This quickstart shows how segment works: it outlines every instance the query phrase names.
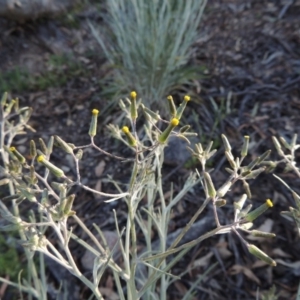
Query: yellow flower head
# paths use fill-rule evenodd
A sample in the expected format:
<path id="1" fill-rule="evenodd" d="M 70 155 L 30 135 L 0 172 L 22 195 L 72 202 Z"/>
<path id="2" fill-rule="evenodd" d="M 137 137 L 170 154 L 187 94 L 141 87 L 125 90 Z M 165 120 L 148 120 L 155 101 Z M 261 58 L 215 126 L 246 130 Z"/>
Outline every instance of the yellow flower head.
<path id="1" fill-rule="evenodd" d="M 266 202 L 267 206 L 271 208 L 272 206 L 273 208 L 273 204 L 271 200 L 269 199 L 267 199 Z"/>
<path id="2" fill-rule="evenodd" d="M 12 147 L 9 148 L 11 152 L 13 152 L 17 149 L 16 148 L 12 146 Z"/>
<path id="3" fill-rule="evenodd" d="M 184 101 L 188 102 L 189 100 L 190 102 L 190 96 L 186 95 L 184 97 Z"/>
<path id="4" fill-rule="evenodd" d="M 166 98 L 171 101 L 172 99 L 173 101 L 173 97 L 170 95 Z"/>
<path id="5" fill-rule="evenodd" d="M 122 130 L 125 135 L 126 135 L 129 145 L 133 147 L 137 145 L 137 142 L 133 135 L 131 134 L 128 127 L 127 126 L 123 126 Z"/>
<path id="6" fill-rule="evenodd" d="M 171 121 L 171 123 L 173 126 L 177 126 L 179 124 L 179 120 L 177 118 L 173 118 Z"/>
<path id="7" fill-rule="evenodd" d="M 45 156 L 41 155 L 37 157 L 37 161 L 40 163 L 44 161 L 44 157 Z"/>
<path id="8" fill-rule="evenodd" d="M 125 133 L 129 133 L 129 128 L 127 126 L 123 126 L 123 127 L 122 129 L 123 133 L 127 134 Z"/>
<path id="9" fill-rule="evenodd" d="M 93 115 L 97 116 L 99 114 L 99 110 L 95 109 L 93 109 L 92 112 Z"/>
<path id="10" fill-rule="evenodd" d="M 131 97 L 134 101 L 136 99 L 137 95 L 138 94 L 134 91 L 133 90 L 130 94 Z"/>

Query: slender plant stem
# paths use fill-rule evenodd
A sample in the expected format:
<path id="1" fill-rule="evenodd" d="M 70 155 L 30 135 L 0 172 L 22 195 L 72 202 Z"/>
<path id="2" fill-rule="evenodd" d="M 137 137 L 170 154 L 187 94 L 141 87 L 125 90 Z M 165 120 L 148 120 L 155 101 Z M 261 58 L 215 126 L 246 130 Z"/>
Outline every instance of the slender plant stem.
<path id="1" fill-rule="evenodd" d="M 168 210 L 166 207 L 165 199 L 163 191 L 162 182 L 162 176 L 161 172 L 162 168 L 162 164 L 164 160 L 164 153 L 162 148 L 160 152 L 160 153 L 156 154 L 156 159 L 157 179 L 158 193 L 159 193 L 161 205 L 161 212 L 160 225 L 162 234 L 161 236 L 160 247 L 161 253 L 164 253 L 166 249 L 167 235 L 167 218 Z M 167 290 L 166 277 L 165 273 L 161 273 L 160 286 L 160 299 L 162 300 L 166 300 Z M 166 260 L 163 260 L 161 266 L 163 268 L 165 268 L 166 264 Z"/>

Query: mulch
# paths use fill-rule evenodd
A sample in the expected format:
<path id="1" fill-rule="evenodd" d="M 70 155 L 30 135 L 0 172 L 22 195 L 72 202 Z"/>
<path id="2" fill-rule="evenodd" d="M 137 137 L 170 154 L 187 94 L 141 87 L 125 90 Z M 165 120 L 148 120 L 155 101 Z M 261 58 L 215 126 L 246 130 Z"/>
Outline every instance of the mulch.
<path id="1" fill-rule="evenodd" d="M 203 76 L 199 77 L 201 88 L 197 101 L 192 102 L 187 110 L 186 119 L 199 134 L 199 140 L 205 144 L 212 139 L 219 150 L 212 160 L 213 178 L 217 187 L 227 178 L 226 167 L 220 136 L 225 133 L 238 155 L 244 134 L 251 137 L 249 161 L 266 150 L 272 149 L 271 159 L 279 160 L 271 140 L 272 136 L 284 136 L 288 141 L 294 133 L 300 134 L 300 21 L 300 1 L 268 1 L 210 0 L 208 4 L 202 22 L 191 63 L 206 69 Z M 251 182 L 252 203 L 255 208 L 269 198 L 273 200 L 275 206 L 256 221 L 254 227 L 269 230 L 277 235 L 275 240 L 269 241 L 258 239 L 250 241 L 271 255 L 277 262 L 277 268 L 268 267 L 250 256 L 240 240 L 235 235 L 219 235 L 193 248 L 186 257 L 174 267 L 173 272 L 178 275 L 189 266 L 193 269 L 182 278 L 170 292 L 170 299 L 181 299 L 188 288 L 209 266 L 219 262 L 197 288 L 193 299 L 255 299 L 257 291 L 266 292 L 274 283 L 279 299 L 296 299 L 300 273 L 300 240 L 294 224 L 281 216 L 280 212 L 295 204 L 290 193 L 270 174 L 263 174 Z M 89 142 L 88 131 L 91 111 L 93 107 L 101 109 L 109 104 L 108 100 L 102 98 L 97 79 L 106 73 L 101 54 L 87 27 L 86 18 L 94 15 L 94 11 L 90 8 L 77 16 L 80 21 L 80 28 L 68 28 L 58 20 L 44 20 L 40 23 L 20 25 L 0 19 L 0 32 L 4 32 L 0 47 L 0 67 L 2 71 L 25 62 L 24 57 L 39 57 L 43 63 L 49 53 L 65 52 L 82 60 L 90 71 L 88 78 L 73 78 L 66 86 L 45 91 L 31 91 L 13 94 L 21 99 L 24 104 L 32 106 L 34 111 L 30 124 L 38 131 L 20 139 L 16 143 L 24 151 L 30 139 L 42 137 L 46 140 L 55 133 L 75 145 L 83 145 Z M 106 230 L 115 231 L 112 209 L 116 209 L 120 216 L 119 223 L 124 226 L 126 218 L 126 206 L 123 202 L 104 203 L 103 199 L 97 198 L 90 193 L 74 189 L 77 194 L 75 209 L 78 215 L 91 229 L 93 223 Z M 118 165 L 114 160 L 90 150 L 85 155 L 81 165 L 82 178 L 92 187 L 113 193 L 113 186 L 106 182 L 107 176 L 112 175 L 117 181 L 125 183 L 129 178 L 130 164 Z M 170 226 L 171 233 L 184 226 L 202 201 L 203 191 L 199 188 L 189 194 L 175 210 Z M 112 109 L 109 114 L 100 115 L 99 133 L 96 138 L 96 143 L 106 150 L 115 154 L 130 155 L 121 145 L 108 135 L 106 124 L 111 123 L 120 123 L 118 109 Z M 173 174 L 174 164 L 164 166 L 166 192 L 173 181 L 175 192 L 179 191 L 190 170 L 181 166 Z M 221 214 L 223 223 L 233 221 L 233 204 L 243 192 L 242 186 L 238 185 L 231 190 Z M 283 167 L 279 166 L 275 173 L 284 179 L 295 191 L 300 192 L 300 179 L 292 173 L 283 173 Z M 73 177 L 72 166 L 61 152 L 56 152 L 54 158 Z M 79 246 L 71 245 L 79 264 L 83 251 Z M 49 270 L 54 282 L 60 278 L 53 275 L 57 267 L 49 264 Z M 87 297 L 88 291 L 80 289 L 80 299 Z M 111 280 L 109 273 L 103 282 L 103 287 Z M 87 52 L 94 52 L 92 58 L 84 59 Z M 79 227 L 73 230 L 80 235 Z M 300 162 L 299 153 L 295 160 Z M 208 208 L 207 215 L 213 212 Z M 33 67 L 33 72 L 40 72 Z"/>

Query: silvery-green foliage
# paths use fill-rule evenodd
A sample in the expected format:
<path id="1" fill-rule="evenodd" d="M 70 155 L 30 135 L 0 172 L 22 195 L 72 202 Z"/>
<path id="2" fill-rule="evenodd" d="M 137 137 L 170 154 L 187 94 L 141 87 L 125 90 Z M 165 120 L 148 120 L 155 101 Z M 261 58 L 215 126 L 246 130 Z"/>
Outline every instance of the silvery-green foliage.
<path id="1" fill-rule="evenodd" d="M 199 76 L 200 70 L 187 65 L 193 54 L 192 44 L 196 42 L 198 35 L 200 22 L 207 0 L 180 1 L 160 0 L 106 0 L 104 9 L 101 14 L 104 21 L 99 27 L 94 23 L 89 23 L 92 31 L 113 70 L 110 74 L 110 83 L 104 90 L 109 94 L 115 93 L 122 96 L 129 88 L 136 89 L 143 97 L 145 103 L 150 107 L 153 103 L 158 107 L 165 107 L 163 97 L 168 95 L 174 89 L 187 84 L 191 84 L 192 80 Z"/>
<path id="2" fill-rule="evenodd" d="M 192 155 L 199 160 L 202 170 L 192 171 L 179 191 L 175 193 L 172 187 L 168 194 L 164 187 L 162 170 L 164 161 L 164 152 L 170 138 L 181 138 L 186 141 L 195 134 L 189 131 L 190 127 L 179 123 L 190 98 L 187 94 L 178 108 L 169 96 L 169 119 L 165 120 L 157 113 L 141 104 L 141 100 L 137 101 L 137 92 L 132 92 L 129 98 L 119 104 L 125 115 L 121 128 L 115 125 L 108 126 L 112 136 L 129 148 L 132 155 L 125 157 L 112 154 L 95 144 L 94 138 L 97 132 L 98 109 L 93 109 L 89 129 L 90 143 L 86 145 L 73 145 L 77 140 L 67 141 L 58 136 L 49 137 L 48 142 L 40 139 L 38 145 L 31 141 L 28 152 L 29 156 L 21 153 L 13 145 L 13 138 L 28 127 L 27 123 L 31 109 L 20 109 L 16 100 L 11 100 L 5 95 L 1 102 L 1 154 L 3 163 L 1 184 L 10 186 L 10 194 L 0 200 L 0 212 L 6 223 L 0 225 L 1 230 L 18 229 L 29 263 L 30 280 L 15 284 L 2 278 L 0 280 L 16 286 L 22 291 L 39 299 L 47 299 L 47 282 L 43 263 L 39 275 L 31 259 L 37 253 L 47 256 L 66 269 L 88 287 L 97 299 L 104 299 L 98 285 L 107 267 L 113 274 L 118 294 L 121 300 L 154 299 L 166 300 L 169 286 L 180 277 L 171 273 L 173 267 L 191 248 L 204 240 L 217 234 L 225 234 L 231 232 L 239 236 L 251 254 L 275 267 L 276 262 L 254 245 L 248 243 L 243 236 L 244 233 L 272 238 L 273 234 L 252 230 L 252 221 L 274 205 L 270 199 L 251 212 L 251 205 L 244 207 L 251 194 L 248 182 L 265 170 L 264 164 L 270 152 L 266 152 L 248 164 L 243 163 L 248 151 L 249 137 L 245 137 L 240 156 L 235 157 L 228 139 L 222 135 L 225 153 L 228 163 L 228 179 L 221 184 L 215 182 L 212 170 L 208 169 L 207 162 L 216 152 L 211 141 L 207 146 L 196 144 L 195 149 L 189 148 Z M 127 205 L 127 217 L 125 227 L 120 229 L 117 212 L 114 213 L 118 241 L 112 248 L 106 247 L 104 242 L 99 240 L 76 214 L 74 207 L 75 195 L 70 192 L 74 185 L 105 198 L 105 202 L 124 201 Z M 107 193 L 93 189 L 84 184 L 80 172 L 80 163 L 85 157 L 84 150 L 89 147 L 123 164 L 130 165 L 131 174 L 126 185 L 120 185 L 111 178 L 117 193 Z M 169 225 L 173 209 L 191 191 L 200 184 L 204 192 L 199 198 L 199 207 L 192 215 L 187 224 L 174 235 L 169 234 Z M 78 267 L 69 246 L 70 239 L 80 244 L 95 255 L 91 278 L 87 277 Z M 218 213 L 227 203 L 227 197 L 233 185 L 239 181 L 243 183 L 245 194 L 234 205 L 234 215 L 230 224 L 221 224 Z M 192 239 L 185 239 L 188 233 L 208 205 L 212 205 L 215 228 Z M 53 161 L 52 157 L 57 148 L 64 151 L 74 162 L 76 177 L 72 177 Z M 29 201 L 35 205 L 40 216 L 33 215 L 28 219 L 20 215 L 18 209 L 23 201 Z M 70 217 L 87 235 L 94 244 L 91 245 L 74 234 L 69 224 Z M 54 244 L 52 239 L 48 239 L 45 231 L 54 233 L 58 242 Z M 113 253 L 118 249 L 123 262 L 115 261 Z M 144 125 L 139 131 L 136 120 L 143 117 Z M 152 236 L 153 229 L 158 232 L 158 240 L 154 243 Z M 143 236 L 144 250 L 139 253 L 141 235 Z M 193 284 L 186 295 L 191 295 L 197 284 Z M 98 234 L 104 239 L 100 228 L 95 224 Z M 20 122 L 10 122 L 12 115 Z"/>

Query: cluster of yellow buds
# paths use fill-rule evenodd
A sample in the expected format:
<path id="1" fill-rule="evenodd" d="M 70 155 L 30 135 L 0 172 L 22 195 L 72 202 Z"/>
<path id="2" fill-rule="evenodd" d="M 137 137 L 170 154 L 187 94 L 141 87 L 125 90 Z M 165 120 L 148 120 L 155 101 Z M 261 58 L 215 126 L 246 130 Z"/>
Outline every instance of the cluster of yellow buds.
<path id="1" fill-rule="evenodd" d="M 169 103 L 169 107 L 172 118 L 169 123 L 168 127 L 158 136 L 158 142 L 162 144 L 166 143 L 171 133 L 175 127 L 179 125 L 180 119 L 187 104 L 190 100 L 190 96 L 185 95 L 183 101 L 177 110 L 171 95 L 167 97 Z M 132 121 L 134 125 L 138 116 L 137 94 L 134 90 L 130 94 L 130 101 L 128 98 L 127 100 L 130 104 L 130 116 Z M 99 112 L 97 109 L 93 109 L 92 114 L 92 120 L 90 125 L 89 134 L 92 138 L 96 135 L 97 127 L 97 119 Z M 133 134 L 130 131 L 128 126 L 123 126 L 122 131 L 126 136 L 128 143 L 131 147 L 135 147 L 137 145 L 137 141 Z M 160 119 L 160 116 L 142 105 L 141 105 L 143 112 L 147 118 L 151 118 L 156 121 Z M 191 126 L 185 126 L 179 130 L 182 136 Z M 124 111 L 126 105 L 121 101 L 122 106 Z"/>

